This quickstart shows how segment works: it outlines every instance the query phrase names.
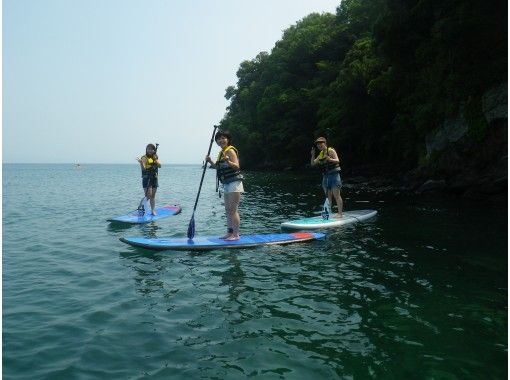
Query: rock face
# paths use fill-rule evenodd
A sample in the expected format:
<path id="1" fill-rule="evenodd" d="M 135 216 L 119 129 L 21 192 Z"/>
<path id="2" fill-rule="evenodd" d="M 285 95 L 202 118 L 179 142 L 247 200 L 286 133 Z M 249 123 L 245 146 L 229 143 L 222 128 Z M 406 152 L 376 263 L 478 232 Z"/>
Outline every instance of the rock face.
<path id="1" fill-rule="evenodd" d="M 446 181 L 444 180 L 428 180 L 418 188 L 416 192 L 419 193 L 423 193 L 427 192 L 443 190 L 446 186 Z"/>
<path id="2" fill-rule="evenodd" d="M 447 148 L 448 144 L 456 142 L 465 136 L 468 130 L 468 126 L 462 115 L 445 121 L 439 129 L 427 135 L 426 140 L 427 159 L 430 159 L 431 155 L 434 151 L 441 151 Z"/>
<path id="3" fill-rule="evenodd" d="M 482 111 L 488 127 L 483 138 L 473 138 L 469 132 L 469 125 L 464 116 L 463 110 L 455 117 L 445 121 L 437 130 L 429 134 L 426 138 L 426 156 L 427 164 L 415 171 L 413 178 L 415 182 L 420 177 L 421 186 L 414 186 L 417 192 L 447 191 L 475 199 L 479 199 L 496 194 L 507 193 L 508 163 L 508 101 L 507 83 L 505 82 L 487 91 L 482 97 Z"/>
<path id="4" fill-rule="evenodd" d="M 494 124 L 495 121 L 502 120 L 507 120 L 508 106 L 507 102 L 508 98 L 508 83 L 506 82 L 498 86 L 491 89 L 484 94 L 482 98 L 482 109 L 485 117 L 489 125 Z"/>

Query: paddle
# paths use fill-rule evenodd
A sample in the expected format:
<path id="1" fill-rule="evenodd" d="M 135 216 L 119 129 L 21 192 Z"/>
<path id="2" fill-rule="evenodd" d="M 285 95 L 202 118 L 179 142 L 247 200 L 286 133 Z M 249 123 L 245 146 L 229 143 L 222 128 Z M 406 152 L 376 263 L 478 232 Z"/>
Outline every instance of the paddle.
<path id="1" fill-rule="evenodd" d="M 149 173 L 149 176 L 147 186 L 144 191 L 144 196 L 141 200 L 137 209 L 137 210 L 140 215 L 144 215 L 145 213 L 144 201 L 148 201 L 147 194 L 148 189 L 150 185 L 151 177 L 152 177 Z M 158 154 L 157 153 L 157 148 L 158 150 L 159 145 L 157 142 L 155 145 L 155 151 L 154 155 Z"/>
<path id="2" fill-rule="evenodd" d="M 187 237 L 192 240 L 195 234 L 195 227 L 194 214 L 198 203 L 199 197 L 201 190 L 206 169 L 207 169 L 207 164 L 206 162 L 203 166 L 203 170 L 199 187 L 194 206 L 191 219 L 189 223 L 188 229 L 187 232 Z M 211 151 L 212 145 L 214 141 L 214 137 L 216 132 L 217 127 L 215 124 L 211 138 L 210 143 L 208 150 L 207 156 L 209 156 Z"/>
<path id="3" fill-rule="evenodd" d="M 326 197 L 323 207 L 323 211 L 322 209 L 321 215 L 324 220 L 328 220 L 331 212 L 331 208 L 328 197 L 327 199 Z"/>
<path id="4" fill-rule="evenodd" d="M 331 205 L 329 201 L 328 195 L 326 193 L 326 198 L 324 203 L 323 208 L 321 215 L 324 220 L 328 220 L 330 216 L 331 213 L 332 215 Z M 326 156 L 330 157 L 329 156 L 329 148 L 327 143 L 329 139 L 330 133 L 330 128 L 326 128 L 325 139 L 326 137 Z"/>

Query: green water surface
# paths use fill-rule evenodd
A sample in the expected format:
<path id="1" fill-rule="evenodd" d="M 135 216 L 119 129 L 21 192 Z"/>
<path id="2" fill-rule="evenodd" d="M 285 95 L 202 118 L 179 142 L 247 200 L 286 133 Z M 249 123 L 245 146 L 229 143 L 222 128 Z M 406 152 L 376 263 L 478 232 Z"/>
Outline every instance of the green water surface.
<path id="1" fill-rule="evenodd" d="M 112 225 L 105 220 L 136 208 L 143 193 L 138 165 L 58 165 L 3 164 L 3 379 L 488 379 L 507 379 L 507 205 L 434 195 L 422 196 L 399 194 L 394 191 L 361 190 L 347 184 L 343 191 L 346 210 L 377 209 L 378 215 L 368 221 L 328 231 L 325 241 L 233 251 L 221 250 L 202 253 L 178 252 L 153 252 L 128 246 L 118 241 L 122 236 L 185 237 L 201 174 L 200 166 L 162 166 L 157 204 L 178 203 L 184 209 L 180 215 L 142 226 Z M 323 202 L 319 174 L 247 172 L 241 206 L 242 233 L 276 233 L 284 220 L 317 215 Z M 196 235 L 224 234 L 224 208 L 214 189 L 214 172 L 207 172 L 196 216 Z"/>

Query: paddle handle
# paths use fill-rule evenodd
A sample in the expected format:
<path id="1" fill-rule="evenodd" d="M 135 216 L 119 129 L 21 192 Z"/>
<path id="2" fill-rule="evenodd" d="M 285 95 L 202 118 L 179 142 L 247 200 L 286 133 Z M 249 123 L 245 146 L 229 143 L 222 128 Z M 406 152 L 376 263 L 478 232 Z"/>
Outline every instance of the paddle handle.
<path id="1" fill-rule="evenodd" d="M 215 125 L 213 131 L 211 138 L 210 143 L 207 154 L 208 157 L 210 155 L 211 149 L 213 144 L 216 131 L 218 127 L 218 126 Z"/>

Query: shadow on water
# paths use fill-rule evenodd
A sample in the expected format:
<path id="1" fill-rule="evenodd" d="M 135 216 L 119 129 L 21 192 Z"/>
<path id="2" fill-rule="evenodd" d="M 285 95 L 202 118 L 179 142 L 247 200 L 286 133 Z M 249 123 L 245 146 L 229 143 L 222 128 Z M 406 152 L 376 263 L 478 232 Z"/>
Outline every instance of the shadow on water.
<path id="1" fill-rule="evenodd" d="M 108 222 L 107 229 L 110 232 L 122 232 L 127 230 L 133 227 L 133 225 L 128 223 L 116 222 Z"/>
<path id="2" fill-rule="evenodd" d="M 158 232 L 162 232 L 164 229 L 155 222 L 151 222 L 144 224 L 134 224 L 119 222 L 109 222 L 107 229 L 110 232 L 122 232 L 126 231 L 130 229 L 138 229 L 136 233 L 142 233 L 144 237 L 149 238 L 156 238 Z"/>

